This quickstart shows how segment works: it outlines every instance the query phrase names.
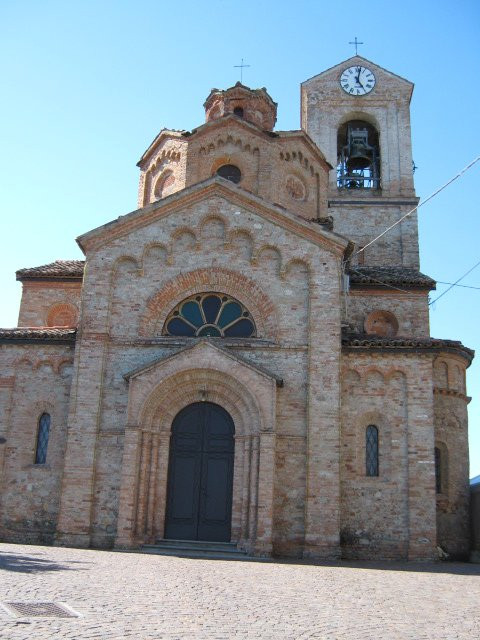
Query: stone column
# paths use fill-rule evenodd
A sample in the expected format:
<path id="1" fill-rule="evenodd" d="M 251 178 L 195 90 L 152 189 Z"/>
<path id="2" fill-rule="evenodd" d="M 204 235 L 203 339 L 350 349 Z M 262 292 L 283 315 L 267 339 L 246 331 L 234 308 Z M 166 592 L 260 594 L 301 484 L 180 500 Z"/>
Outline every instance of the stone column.
<path id="1" fill-rule="evenodd" d="M 307 396 L 308 410 L 307 414 L 306 489 L 304 557 L 334 559 L 340 557 L 340 382 L 341 340 L 340 259 L 324 256 L 321 264 L 316 265 L 316 273 L 311 274 L 309 290 L 309 339 Z"/>
<path id="2" fill-rule="evenodd" d="M 257 512 L 257 523 L 255 547 L 255 555 L 271 555 L 272 551 L 273 521 L 273 506 L 274 486 L 275 464 L 275 434 L 271 432 L 264 432 L 260 433 L 259 452 L 258 481 Z"/>
<path id="3" fill-rule="evenodd" d="M 135 531 L 137 504 L 138 481 L 139 467 L 141 451 L 141 432 L 139 428 L 135 426 L 128 426 L 125 431 L 124 446 L 119 503 L 119 511 L 117 527 L 117 536 L 115 542 L 115 548 L 129 548 L 135 545 Z"/>
<path id="4" fill-rule="evenodd" d="M 156 486 L 157 497 L 156 504 L 156 508 L 154 516 L 155 528 L 155 536 L 158 538 L 163 538 L 164 534 L 167 495 L 168 473 L 169 452 L 170 442 L 170 431 L 164 431 L 159 434 L 158 467 Z"/>
<path id="5" fill-rule="evenodd" d="M 86 547 L 90 546 L 90 532 L 94 493 L 97 440 L 100 427 L 100 414 L 103 391 L 104 370 L 109 336 L 104 333 L 90 333 L 80 338 L 76 348 L 75 358 L 76 366 L 71 387 L 72 391 L 70 405 L 61 499 L 55 544 L 69 546 Z"/>
<path id="6" fill-rule="evenodd" d="M 426 355 L 412 361 L 407 381 L 408 397 L 408 511 L 409 535 L 408 560 L 430 560 L 435 558 L 436 536 L 436 502 L 435 487 L 433 390 L 431 382 L 432 376 L 432 368 L 430 356 Z"/>

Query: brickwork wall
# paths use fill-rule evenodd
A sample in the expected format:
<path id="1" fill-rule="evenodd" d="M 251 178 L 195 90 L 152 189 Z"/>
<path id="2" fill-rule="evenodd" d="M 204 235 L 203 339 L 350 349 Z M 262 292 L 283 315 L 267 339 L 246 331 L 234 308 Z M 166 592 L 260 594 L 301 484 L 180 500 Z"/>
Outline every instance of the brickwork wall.
<path id="1" fill-rule="evenodd" d="M 278 391 L 275 426 L 280 448 L 275 454 L 279 469 L 261 490 L 275 492 L 273 504 L 273 545 L 280 552 L 300 556 L 305 533 L 304 512 L 306 450 L 308 438 L 306 396 L 321 384 L 324 389 L 323 397 L 314 401 L 331 409 L 315 413 L 315 435 L 331 432 L 330 425 L 338 424 L 333 397 L 338 397 L 339 303 L 339 248 L 323 249 L 272 224 L 253 211 L 232 204 L 222 198 L 212 197 L 117 239 L 88 256 L 81 328 L 77 349 L 77 365 L 71 415 L 58 543 L 90 544 L 87 524 L 90 511 L 93 515 L 95 544 L 108 547 L 114 539 L 119 498 L 119 467 L 129 390 L 122 375 L 172 351 L 159 339 L 166 316 L 177 303 L 197 291 L 219 290 L 239 299 L 253 313 L 259 337 L 274 340 L 277 346 L 237 346 L 235 351 L 285 380 L 285 387 Z M 312 506 L 310 520 L 312 548 L 323 538 L 323 555 L 338 549 L 338 527 L 335 517 L 328 537 L 322 536 L 326 510 L 339 511 L 334 484 L 322 487 L 323 498 L 316 495 L 319 482 L 310 480 Z M 322 464 L 330 467 L 328 447 L 324 447 Z M 308 336 L 313 336 L 316 352 L 307 350 Z M 332 444 L 338 457 L 338 442 L 333 435 Z M 82 451 L 78 451 L 77 434 L 81 433 Z M 315 280 L 315 299 L 308 284 Z M 315 312 L 307 311 L 314 298 Z"/>
<path id="2" fill-rule="evenodd" d="M 465 387 L 465 363 L 461 358 L 443 354 L 434 360 L 435 446 L 440 450 L 440 491 L 436 493 L 437 507 L 437 533 L 439 545 L 455 558 L 467 559 L 469 550 L 469 490 L 467 397 Z"/>
<path id="3" fill-rule="evenodd" d="M 140 174 L 138 196 L 138 207 L 140 208 L 160 198 L 181 190 L 186 186 L 186 164 L 187 156 L 186 152 L 188 143 L 178 132 L 167 132 L 162 134 L 158 142 L 144 160 L 140 162 Z"/>
<path id="4" fill-rule="evenodd" d="M 341 529 L 343 557 L 367 559 L 377 555 L 398 559 L 433 558 L 436 541 L 433 448 L 433 405 L 431 381 L 431 358 L 405 355 L 392 356 L 351 354 L 343 357 L 342 378 Z M 365 462 L 365 431 L 371 423 L 379 430 L 379 477 L 367 477 Z"/>
<path id="5" fill-rule="evenodd" d="M 393 290 L 383 291 L 365 291 L 351 290 L 348 299 L 347 315 L 346 321 L 362 334 L 365 330 L 365 320 L 370 313 L 378 310 L 387 311 L 393 314 L 398 322 L 398 336 L 421 337 L 426 337 L 430 335 L 429 329 L 428 296 L 427 292 L 397 292 Z"/>
<path id="6" fill-rule="evenodd" d="M 380 137 L 381 191 L 366 189 L 337 189 L 335 170 L 330 172 L 329 187 L 330 213 L 334 218 L 336 231 L 354 240 L 361 247 L 412 208 L 415 196 L 413 181 L 409 104 L 412 87 L 410 83 L 359 57 L 354 58 L 304 82 L 301 89 L 301 99 L 302 127 L 320 148 L 332 166 L 336 168 L 338 161 L 337 132 L 341 125 L 351 120 L 362 120 L 376 127 Z M 375 265 L 388 264 L 418 267 L 418 235 L 416 218 L 413 214 L 395 229 L 365 252 L 365 263 Z M 373 71 L 376 77 L 376 87 L 366 96 L 348 96 L 341 87 L 339 81 L 343 69 L 355 65 L 364 65 Z M 371 201 L 362 206 L 361 201 Z"/>
<path id="7" fill-rule="evenodd" d="M 27 281 L 23 283 L 22 294 L 18 322 L 18 326 L 23 327 L 40 327 L 49 326 L 49 315 L 55 307 L 62 305 L 67 305 L 78 318 L 81 298 L 81 282 L 70 283 L 66 282 L 37 282 Z"/>
<path id="8" fill-rule="evenodd" d="M 67 428 L 67 417 L 73 358 L 73 350 L 67 346 L 4 346 L 0 347 L 2 374 L 0 378 L 0 434 L 6 441 L 0 448 L 0 486 L 0 536 L 5 540 L 12 541 L 52 543 L 57 521 Z M 39 419 L 43 412 L 51 415 L 50 435 L 48 444 L 46 464 L 34 464 Z"/>

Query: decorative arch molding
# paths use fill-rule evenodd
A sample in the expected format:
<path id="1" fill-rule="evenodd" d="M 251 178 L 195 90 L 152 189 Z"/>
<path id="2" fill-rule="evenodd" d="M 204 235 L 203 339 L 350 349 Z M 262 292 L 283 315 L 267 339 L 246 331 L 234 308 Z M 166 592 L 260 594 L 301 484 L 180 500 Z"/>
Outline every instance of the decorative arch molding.
<path id="1" fill-rule="evenodd" d="M 367 123 L 376 128 L 377 132 L 380 134 L 381 125 L 377 118 L 373 114 L 369 113 L 359 110 L 352 110 L 343 114 L 339 119 L 336 124 L 337 129 L 343 125 L 351 121 L 363 121 Z"/>
<path id="2" fill-rule="evenodd" d="M 160 152 L 151 163 L 147 170 L 151 173 L 153 173 L 163 168 L 164 165 L 173 162 L 179 162 L 181 158 L 181 152 L 173 147 L 172 149 L 165 149 Z"/>
<path id="3" fill-rule="evenodd" d="M 125 438 L 116 547 L 132 547 L 161 538 L 164 533 L 167 487 L 167 476 L 171 428 L 175 416 L 188 405 L 202 400 L 218 404 L 230 413 L 235 425 L 235 450 L 232 513 L 232 541 L 251 552 L 264 556 L 272 551 L 273 491 L 265 491 L 266 482 L 273 486 L 275 459 L 275 427 L 276 383 L 274 378 L 235 356 L 205 341 L 152 364 L 129 375 L 128 423 L 125 432 Z"/>
<path id="4" fill-rule="evenodd" d="M 218 150 L 220 148 L 229 145 L 235 146 L 238 152 L 246 152 L 256 156 L 259 152 L 259 148 L 255 146 L 239 137 L 234 137 L 229 135 L 217 138 L 209 143 L 208 145 L 202 146 L 199 150 L 199 155 L 207 155 Z M 214 165 L 217 164 L 213 172 L 230 157 L 226 155 L 215 161 Z"/>
<path id="5" fill-rule="evenodd" d="M 168 281 L 161 290 L 152 296 L 147 303 L 146 309 L 140 320 L 139 335 L 143 337 L 152 337 L 160 332 L 170 311 L 184 299 L 194 294 L 209 291 L 215 291 L 229 295 L 237 299 L 249 310 L 253 317 L 257 328 L 257 336 L 276 341 L 278 334 L 278 323 L 276 309 L 269 297 L 260 288 L 257 283 L 242 274 L 223 268 L 211 268 L 197 270 L 181 274 Z"/>
<path id="6" fill-rule="evenodd" d="M 73 365 L 73 358 L 70 357 L 58 356 L 43 357 L 34 359 L 34 358 L 24 356 L 17 360 L 14 367 L 29 369 L 35 371 L 44 366 L 49 366 L 53 373 L 60 374 L 65 367 Z"/>
<path id="7" fill-rule="evenodd" d="M 288 150 L 280 152 L 280 159 L 286 162 L 295 162 L 299 164 L 303 169 L 309 172 L 311 176 L 317 176 L 319 175 L 313 162 L 299 150 L 290 149 Z M 303 178 L 303 176 L 300 172 L 298 175 Z"/>
<path id="8" fill-rule="evenodd" d="M 248 435 L 258 435 L 264 428 L 265 421 L 259 408 L 257 401 L 250 391 L 236 379 L 219 370 L 202 368 L 185 370 L 164 380 L 149 393 L 140 409 L 138 423 L 145 429 L 157 433 L 170 435 L 171 425 L 176 415 L 184 408 L 190 404 L 201 401 L 215 402 L 228 411 L 234 421 L 236 430 L 236 437 Z M 135 416 L 129 416 L 129 420 L 135 421 Z"/>

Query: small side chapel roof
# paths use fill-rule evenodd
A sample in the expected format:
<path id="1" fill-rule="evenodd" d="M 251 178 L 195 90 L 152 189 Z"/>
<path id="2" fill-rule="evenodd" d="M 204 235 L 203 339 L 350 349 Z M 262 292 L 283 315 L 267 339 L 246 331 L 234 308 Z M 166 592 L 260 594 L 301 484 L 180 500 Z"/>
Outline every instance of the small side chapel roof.
<path id="1" fill-rule="evenodd" d="M 31 268 L 24 268 L 16 271 L 16 277 L 17 281 L 58 279 L 59 278 L 73 280 L 83 280 L 83 274 L 85 261 L 81 260 L 57 260 L 51 263 Z"/>
<path id="2" fill-rule="evenodd" d="M 372 287 L 386 286 L 393 285 L 398 287 L 419 288 L 431 290 L 436 288 L 436 281 L 413 268 L 398 266 L 355 266 L 349 268 L 350 285 L 360 287 L 366 285 Z"/>

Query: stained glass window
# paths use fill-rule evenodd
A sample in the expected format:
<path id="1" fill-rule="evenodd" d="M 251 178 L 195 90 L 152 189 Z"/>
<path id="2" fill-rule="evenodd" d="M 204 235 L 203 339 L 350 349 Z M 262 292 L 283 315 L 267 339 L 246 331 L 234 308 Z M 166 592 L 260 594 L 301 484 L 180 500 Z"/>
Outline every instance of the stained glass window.
<path id="1" fill-rule="evenodd" d="M 378 444 L 378 431 L 377 427 L 373 425 L 369 425 L 366 430 L 366 475 L 369 476 L 374 477 L 379 475 L 379 467 Z"/>
<path id="2" fill-rule="evenodd" d="M 246 337 L 256 336 L 256 329 L 253 319 L 248 311 L 240 302 L 229 296 L 217 293 L 206 293 L 191 297 L 181 302 L 170 314 L 165 323 L 163 334 L 172 336 Z"/>
<path id="3" fill-rule="evenodd" d="M 36 452 L 35 460 L 35 464 L 45 464 L 46 460 L 49 436 L 51 416 L 47 413 L 43 413 L 39 419 Z"/>

